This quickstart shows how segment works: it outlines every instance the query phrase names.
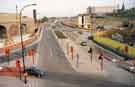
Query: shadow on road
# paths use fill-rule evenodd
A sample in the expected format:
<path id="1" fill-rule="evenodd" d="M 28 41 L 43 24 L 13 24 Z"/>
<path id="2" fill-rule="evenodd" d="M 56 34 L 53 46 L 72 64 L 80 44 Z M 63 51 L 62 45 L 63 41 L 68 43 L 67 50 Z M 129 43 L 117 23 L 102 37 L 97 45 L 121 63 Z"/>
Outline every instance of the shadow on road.
<path id="1" fill-rule="evenodd" d="M 69 84 L 79 85 L 81 87 L 135 87 L 135 85 L 131 85 L 133 84 L 129 85 L 121 83 L 108 81 L 106 78 L 97 76 L 93 76 L 89 75 L 91 76 L 86 75 L 82 75 L 78 73 L 70 73 L 56 72 L 49 72 L 48 75 L 49 76 L 45 79 L 49 80 L 53 80 L 54 82 L 57 81 Z"/>

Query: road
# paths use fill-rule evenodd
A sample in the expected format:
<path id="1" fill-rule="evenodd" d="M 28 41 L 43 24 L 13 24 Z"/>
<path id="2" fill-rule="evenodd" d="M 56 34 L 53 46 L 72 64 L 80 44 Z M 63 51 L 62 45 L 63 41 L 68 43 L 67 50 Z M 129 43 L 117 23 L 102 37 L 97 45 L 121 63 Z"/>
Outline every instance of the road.
<path id="1" fill-rule="evenodd" d="M 78 72 L 74 71 L 70 64 L 65 57 L 65 56 L 58 43 L 57 42 L 56 38 L 54 36 L 52 31 L 50 27 L 46 27 L 43 31 L 43 35 L 38 47 L 39 57 L 38 62 L 38 66 L 44 69 L 48 70 L 48 75 L 47 77 L 43 79 L 35 80 L 34 84 L 36 84 L 37 85 L 32 87 L 135 87 L 135 85 L 133 85 L 133 82 L 132 75 L 130 74 L 123 70 L 119 69 L 114 72 L 112 68 L 108 69 L 109 73 L 111 73 L 108 77 L 92 75 L 85 75 L 81 73 L 76 73 Z M 126 74 L 123 74 L 123 78 L 118 79 L 121 80 L 123 79 L 125 81 L 118 81 L 118 83 L 116 79 L 119 78 L 119 75 L 117 75 L 118 71 L 120 73 L 124 73 L 126 72 L 127 76 L 125 77 L 124 75 Z M 114 64 L 109 63 L 108 62 L 106 66 L 113 66 L 113 68 L 118 68 L 113 65 Z M 116 75 L 114 78 L 112 77 L 115 75 Z M 64 28 L 63 26 L 62 28 Z M 33 78 L 32 80 L 34 80 Z"/>

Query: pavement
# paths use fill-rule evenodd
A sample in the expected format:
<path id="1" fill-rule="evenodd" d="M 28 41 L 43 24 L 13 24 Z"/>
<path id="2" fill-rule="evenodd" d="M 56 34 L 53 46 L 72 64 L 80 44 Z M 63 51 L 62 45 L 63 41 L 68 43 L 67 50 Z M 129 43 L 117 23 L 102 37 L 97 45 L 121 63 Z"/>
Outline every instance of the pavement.
<path id="1" fill-rule="evenodd" d="M 92 62 L 91 59 L 91 54 L 87 54 L 89 53 L 85 51 L 82 46 L 78 45 L 71 40 L 69 39 L 59 39 L 59 43 L 65 53 L 67 59 L 70 63 L 74 69 L 75 71 L 85 74 L 93 74 L 104 76 L 106 72 L 101 70 L 100 61 L 98 61 L 98 58 L 99 54 L 96 55 L 94 51 L 93 53 L 94 53 L 92 57 Z M 71 54 L 70 49 L 71 45 L 74 49 L 73 56 L 73 60 L 72 57 L 72 52 Z M 77 61 L 77 54 L 79 57 L 79 58 Z M 68 45 L 68 49 L 67 47 Z M 78 65 L 77 63 L 78 62 Z"/>
<path id="2" fill-rule="evenodd" d="M 114 62 L 118 67 L 123 69 L 131 73 L 135 73 L 135 60 L 129 60 L 125 61 L 123 57 L 118 55 L 117 54 L 110 51 L 97 44 L 92 41 L 87 41 L 89 47 L 90 45 L 90 48 L 92 43 L 93 45 L 93 46 L 97 51 L 98 52 L 102 53 L 104 57 L 104 59 L 105 59 L 111 62 Z M 82 39 L 82 38 L 84 35 L 83 34 L 79 34 L 78 32 L 79 30 L 75 28 L 71 28 L 71 27 L 66 26 L 64 27 L 68 29 L 67 30 L 63 29 L 62 28 L 63 33 L 64 31 L 72 41 L 76 41 L 76 43 L 81 43 Z M 70 33 L 66 33 L 69 32 L 70 29 Z M 57 30 L 56 28 L 55 30 Z M 60 30 L 59 28 L 58 30 Z M 60 27 L 60 24 L 59 25 Z"/>
<path id="3" fill-rule="evenodd" d="M 127 84 L 134 84 L 134 79 L 135 81 L 134 77 L 134 74 L 131 73 L 120 68 L 116 66 L 117 65 L 107 60 L 104 60 L 104 74 L 105 78 L 108 78 L 108 81 L 116 82 L 124 84 L 126 83 Z M 68 37 L 70 37 L 70 40 L 78 45 L 80 44 L 76 41 L 79 41 L 79 38 L 76 38 L 79 36 L 76 36 L 72 35 L 71 31 L 69 31 L 67 27 L 64 26 L 61 28 L 58 27 L 58 29 L 57 28 L 53 30 L 58 30 L 65 32 L 68 32 L 69 33 Z M 89 47 L 81 47 L 83 49 L 82 51 L 80 50 L 78 51 L 81 51 L 80 54 L 81 53 L 84 51 L 86 53 L 83 55 L 89 55 L 87 54 L 88 50 Z M 62 44 L 59 45 L 63 48 L 67 47 L 65 46 L 67 45 L 63 46 L 66 42 L 65 40 L 63 41 L 58 41 Z M 72 62 L 70 62 L 71 64 L 75 66 L 75 61 L 74 64 L 72 64 L 74 62 L 70 59 L 72 58 L 67 58 L 71 60 L 68 60 Z M 91 47 L 94 47 L 93 43 L 91 41 L 90 43 Z M 64 29 L 64 27 L 67 28 L 67 31 Z M 94 70 L 95 69 L 91 69 L 92 73 Z M 98 55 L 98 52 L 94 53 L 97 55 Z M 97 70 L 95 67 L 96 71 L 97 73 Z M 90 71 L 88 70 L 86 69 L 86 71 Z M 84 59 L 84 57 L 81 58 Z M 88 57 L 85 58 L 88 59 Z M 86 67 L 88 67 L 87 64 Z M 111 83 L 110 86 L 112 85 Z M 96 57 L 95 59 L 97 59 Z M 98 62 L 97 63 L 98 65 Z"/>
<path id="4" fill-rule="evenodd" d="M 0 87 L 24 87 L 24 86 L 23 82 L 18 79 L 17 79 L 14 77 L 4 76 L 0 76 Z"/>

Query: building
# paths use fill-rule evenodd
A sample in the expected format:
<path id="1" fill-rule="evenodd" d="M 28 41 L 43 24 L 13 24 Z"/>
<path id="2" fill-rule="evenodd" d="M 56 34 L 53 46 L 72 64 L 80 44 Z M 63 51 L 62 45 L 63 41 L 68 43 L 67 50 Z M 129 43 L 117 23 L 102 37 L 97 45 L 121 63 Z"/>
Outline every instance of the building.
<path id="1" fill-rule="evenodd" d="M 93 12 L 92 9 L 93 11 L 92 7 L 89 6 L 86 10 L 88 11 L 85 13 L 90 14 Z"/>
<path id="2" fill-rule="evenodd" d="M 81 28 L 90 28 L 91 26 L 91 16 L 88 14 L 79 14 L 78 17 L 78 26 Z"/>
<path id="3" fill-rule="evenodd" d="M 0 13 L 0 39 L 10 39 L 15 36 L 19 35 L 19 16 L 15 16 L 17 15 L 13 13 Z M 23 34 L 25 34 L 33 32 L 34 28 L 34 22 L 32 18 L 25 16 L 23 16 L 22 19 L 22 24 Z"/>
<path id="4" fill-rule="evenodd" d="M 82 14 L 79 14 L 78 17 L 78 26 L 82 28 L 93 29 L 95 29 L 96 19 L 97 16 L 105 16 L 106 14 L 113 13 L 115 9 L 115 7 L 113 6 L 105 6 L 93 7 L 89 6 L 86 10 L 86 13 Z"/>
<path id="5" fill-rule="evenodd" d="M 100 6 L 96 7 L 91 7 L 92 11 L 91 9 L 92 13 L 94 13 L 98 16 L 104 16 L 105 14 L 112 13 L 115 11 L 115 6 Z"/>

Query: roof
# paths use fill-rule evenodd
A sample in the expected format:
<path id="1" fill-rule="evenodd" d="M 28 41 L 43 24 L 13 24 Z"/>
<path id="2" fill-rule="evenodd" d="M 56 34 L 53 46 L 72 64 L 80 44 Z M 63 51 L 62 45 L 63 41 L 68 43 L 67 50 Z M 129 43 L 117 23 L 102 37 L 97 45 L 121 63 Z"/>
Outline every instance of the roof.
<path id="1" fill-rule="evenodd" d="M 77 16 L 89 16 L 91 14 L 80 14 Z"/>

